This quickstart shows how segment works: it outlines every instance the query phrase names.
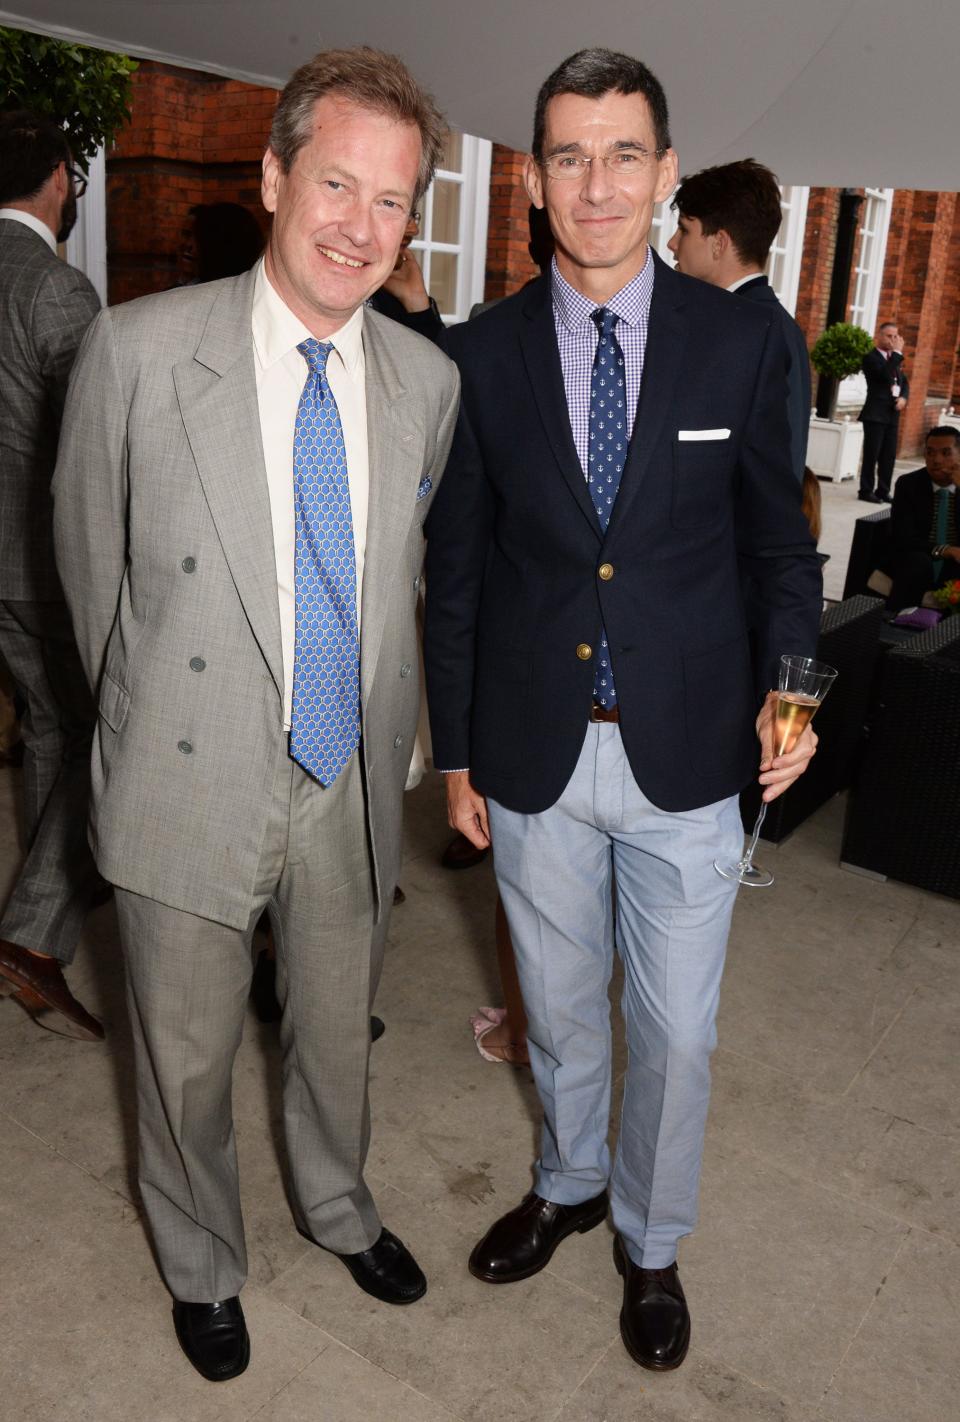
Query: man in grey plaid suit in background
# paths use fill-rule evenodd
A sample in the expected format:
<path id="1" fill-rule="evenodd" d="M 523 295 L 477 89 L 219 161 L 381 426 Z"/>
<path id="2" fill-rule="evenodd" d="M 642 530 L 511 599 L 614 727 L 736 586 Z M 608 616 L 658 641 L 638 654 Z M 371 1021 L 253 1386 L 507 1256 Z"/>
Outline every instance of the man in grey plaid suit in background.
<path id="1" fill-rule="evenodd" d="M 100 306 L 96 291 L 84 275 L 58 258 L 57 245 L 72 229 L 84 179 L 75 176 L 65 135 L 53 122 L 22 111 L 0 116 L 0 648 L 25 707 L 23 785 L 27 856 L 0 921 L 0 995 L 12 994 L 47 1026 L 73 1036 L 101 1040 L 104 1029 L 70 994 L 60 966 L 72 961 L 83 920 L 101 884 L 86 840 L 90 744 L 95 715 L 54 561 L 50 488 L 68 379 L 80 341 Z"/>

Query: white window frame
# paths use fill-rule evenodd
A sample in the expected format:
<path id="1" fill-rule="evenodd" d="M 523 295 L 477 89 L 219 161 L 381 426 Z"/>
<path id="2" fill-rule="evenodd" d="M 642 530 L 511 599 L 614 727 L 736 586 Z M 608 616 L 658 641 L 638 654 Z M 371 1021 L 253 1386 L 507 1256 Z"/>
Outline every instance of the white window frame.
<path id="1" fill-rule="evenodd" d="M 894 188 L 866 188 L 861 220 L 859 229 L 860 244 L 855 272 L 854 292 L 850 307 L 850 322 L 861 326 L 872 334 L 877 324 Z"/>
<path id="2" fill-rule="evenodd" d="M 438 169 L 436 177 L 460 185 L 459 227 L 457 243 L 436 242 L 432 240 L 433 184 L 422 200 L 421 235 L 410 244 L 420 260 L 426 287 L 429 292 L 432 253 L 450 253 L 457 256 L 456 310 L 452 313 L 443 313 L 444 323 L 451 324 L 466 320 L 473 305 L 484 300 L 490 174 L 492 150 L 491 141 L 462 133 L 461 172 Z"/>
<path id="3" fill-rule="evenodd" d="M 81 270 L 93 284 L 104 306 L 107 302 L 106 182 L 105 153 L 102 147 L 89 164 L 86 193 L 78 199 L 76 224 L 65 245 L 65 257 L 67 262 Z"/>
<path id="4" fill-rule="evenodd" d="M 673 254 L 667 249 L 667 244 L 677 229 L 678 215 L 676 211 L 671 209 L 672 193 L 666 200 L 654 206 L 650 235 L 650 242 L 655 252 L 669 265 L 673 265 Z"/>
<path id="5" fill-rule="evenodd" d="M 765 269 L 771 280 L 771 285 L 778 299 L 791 315 L 795 314 L 800 280 L 804 239 L 809 198 L 809 186 L 781 186 L 781 201 L 782 217 L 781 224 L 770 250 Z"/>
<path id="6" fill-rule="evenodd" d="M 894 188 L 866 188 L 859 227 L 860 242 L 854 274 L 854 288 L 847 320 L 873 334 L 877 323 L 894 193 Z M 860 372 L 844 379 L 839 385 L 837 401 L 839 407 L 862 405 L 866 397 L 866 379 Z"/>

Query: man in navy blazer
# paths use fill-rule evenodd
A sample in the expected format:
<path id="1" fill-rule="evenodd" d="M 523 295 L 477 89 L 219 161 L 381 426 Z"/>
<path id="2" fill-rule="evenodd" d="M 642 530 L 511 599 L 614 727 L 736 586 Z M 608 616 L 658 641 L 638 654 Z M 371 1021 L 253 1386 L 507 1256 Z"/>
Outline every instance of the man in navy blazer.
<path id="1" fill-rule="evenodd" d="M 867 385 L 867 395 L 859 416 L 864 432 L 863 450 L 858 498 L 871 503 L 892 502 L 891 487 L 895 463 L 900 415 L 906 407 L 909 391 L 909 382 L 904 367 L 903 340 L 894 321 L 886 321 L 879 326 L 875 347 L 863 358 L 862 369 Z"/>
<path id="2" fill-rule="evenodd" d="M 771 247 L 781 226 L 782 216 L 779 185 L 773 171 L 751 158 L 707 169 L 683 179 L 671 203 L 678 213 L 678 227 L 667 246 L 673 252 L 677 270 L 767 307 L 769 316 L 779 322 L 786 350 L 786 392 L 790 437 L 791 462 L 798 482 L 802 484 L 809 432 L 811 405 L 811 377 L 806 341 L 801 328 L 779 301 L 764 271 Z"/>
<path id="3" fill-rule="evenodd" d="M 820 570 L 790 465 L 781 331 L 766 311 L 675 273 L 653 256 L 647 243 L 655 203 L 669 198 L 678 178 L 662 87 L 644 64 L 605 50 L 589 50 L 565 60 L 540 89 L 526 183 L 532 202 L 548 211 L 557 254 L 545 277 L 448 335 L 464 384 L 461 415 L 448 468 L 427 522 L 426 655 L 435 765 L 446 773 L 449 821 L 480 847 L 492 839 L 498 884 L 507 913 L 529 1022 L 529 1056 L 546 1118 L 534 1191 L 492 1227 L 470 1256 L 474 1275 L 493 1284 L 529 1277 L 543 1267 L 565 1235 L 597 1226 L 612 1205 L 618 1268 L 626 1281 L 621 1332 L 630 1355 L 645 1368 L 676 1368 L 688 1350 L 689 1318 L 676 1267 L 677 1242 L 694 1224 L 720 977 L 736 885 L 718 876 L 712 864 L 741 855 L 738 791 L 759 771 L 767 799 L 781 793 L 804 768 L 816 742 L 808 731 L 789 755 L 773 757 L 770 697 L 780 654 L 815 651 L 821 595 Z M 630 1053 L 618 1150 L 612 1166 L 607 1149 L 611 1073 L 608 988 L 615 940 L 625 964 L 624 1014 Z M 757 657 L 752 661 L 741 585 L 756 581 Z"/>

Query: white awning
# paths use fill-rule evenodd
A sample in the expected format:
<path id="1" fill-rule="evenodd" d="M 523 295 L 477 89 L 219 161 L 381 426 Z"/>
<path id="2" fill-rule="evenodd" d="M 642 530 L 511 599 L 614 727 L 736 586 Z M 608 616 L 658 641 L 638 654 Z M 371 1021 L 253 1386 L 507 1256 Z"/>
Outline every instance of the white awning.
<path id="1" fill-rule="evenodd" d="M 773 167 L 783 183 L 960 190 L 960 154 L 954 116 L 960 49 L 960 5 L 951 0 L 694 0 L 597 0 L 592 6 L 577 0 L 415 0 L 414 5 L 365 0 L 321 7 L 313 0 L 21 0 L 16 11 L 0 9 L 0 23 L 278 87 L 298 64 L 322 47 L 368 43 L 400 54 L 439 101 L 454 127 L 521 149 L 529 147 L 534 98 L 542 78 L 566 55 L 586 45 L 604 45 L 637 55 L 651 66 L 665 84 L 682 171 L 751 155 Z"/>

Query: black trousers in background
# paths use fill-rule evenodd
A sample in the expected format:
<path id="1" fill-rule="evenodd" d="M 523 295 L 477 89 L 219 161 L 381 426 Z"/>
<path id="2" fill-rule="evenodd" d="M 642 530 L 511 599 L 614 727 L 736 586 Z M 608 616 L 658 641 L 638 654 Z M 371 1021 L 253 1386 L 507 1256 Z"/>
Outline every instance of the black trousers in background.
<path id="1" fill-rule="evenodd" d="M 895 417 L 891 423 L 862 420 L 864 433 L 863 452 L 860 476 L 860 493 L 875 493 L 886 498 L 890 496 L 892 479 L 896 455 L 899 419 Z"/>

